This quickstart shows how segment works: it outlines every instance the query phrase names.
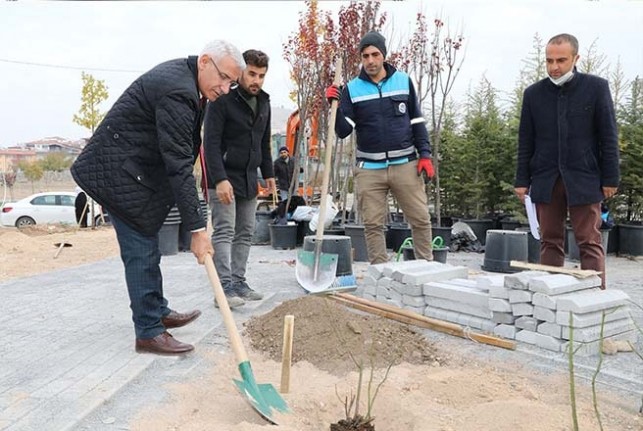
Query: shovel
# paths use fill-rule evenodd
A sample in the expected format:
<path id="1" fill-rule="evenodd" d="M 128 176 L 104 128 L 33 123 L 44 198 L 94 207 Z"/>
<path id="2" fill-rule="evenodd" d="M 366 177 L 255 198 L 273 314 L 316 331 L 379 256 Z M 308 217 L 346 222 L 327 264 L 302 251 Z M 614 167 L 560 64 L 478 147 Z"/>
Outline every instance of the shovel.
<path id="1" fill-rule="evenodd" d="M 229 337 L 230 343 L 236 359 L 238 363 L 238 367 L 242 380 L 234 379 L 234 382 L 240 392 L 257 412 L 268 421 L 273 424 L 277 424 L 273 416 L 273 409 L 282 412 L 288 412 L 288 408 L 285 401 L 284 401 L 272 384 L 258 384 L 255 379 L 248 357 L 243 345 L 222 287 L 211 256 L 205 258 L 205 264 L 209 279 L 214 291 L 215 297 L 224 321 Z"/>
<path id="2" fill-rule="evenodd" d="M 63 240 L 62 242 L 58 243 L 54 243 L 54 246 L 57 247 L 57 250 L 52 258 L 57 259 L 63 248 L 68 247 L 72 247 L 72 244 L 67 242 Z"/>
<path id="3" fill-rule="evenodd" d="M 316 232 L 314 252 L 300 250 L 297 255 L 296 272 L 296 278 L 301 287 L 308 292 L 317 293 L 329 288 L 335 280 L 338 254 L 322 253 L 323 237 L 327 206 L 327 198 L 331 166 L 331 160 L 333 145 L 335 138 L 334 128 L 338 104 L 338 100 L 332 100 L 328 124 L 328 129 L 325 150 L 325 164 L 321 195 L 321 203 Z M 342 58 L 338 57 L 335 68 L 335 75 L 333 84 L 339 86 L 341 78 L 342 64 Z"/>

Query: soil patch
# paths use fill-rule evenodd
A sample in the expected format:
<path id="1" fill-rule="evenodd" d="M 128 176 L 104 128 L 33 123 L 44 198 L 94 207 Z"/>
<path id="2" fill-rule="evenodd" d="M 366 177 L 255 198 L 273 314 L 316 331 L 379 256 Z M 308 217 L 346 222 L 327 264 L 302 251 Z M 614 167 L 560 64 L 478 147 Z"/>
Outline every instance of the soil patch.
<path id="1" fill-rule="evenodd" d="M 377 316 L 366 315 L 349 309 L 327 298 L 312 296 L 308 296 L 285 302 L 265 315 L 251 318 L 245 325 L 246 333 L 254 349 L 262 352 L 275 361 L 281 361 L 282 352 L 284 316 L 294 315 L 293 362 L 306 361 L 325 371 L 338 375 L 356 370 L 356 365 L 351 356 L 367 369 L 373 364 L 375 368 L 383 368 L 403 362 L 434 365 L 443 364 L 444 360 L 435 347 L 420 334 L 408 326 Z"/>

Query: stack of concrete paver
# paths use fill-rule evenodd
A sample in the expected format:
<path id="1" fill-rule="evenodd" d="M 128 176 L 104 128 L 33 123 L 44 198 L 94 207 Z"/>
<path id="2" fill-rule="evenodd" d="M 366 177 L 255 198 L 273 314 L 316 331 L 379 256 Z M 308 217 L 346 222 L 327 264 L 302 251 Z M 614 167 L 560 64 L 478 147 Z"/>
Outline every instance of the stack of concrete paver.
<path id="1" fill-rule="evenodd" d="M 394 305 L 434 318 L 493 333 L 499 336 L 538 346 L 545 349 L 560 352 L 567 352 L 572 337 L 576 354 L 583 356 L 597 354 L 600 348 L 601 330 L 603 339 L 635 341 L 637 334 L 628 309 L 629 296 L 620 290 L 599 290 L 601 279 L 596 276 L 579 279 L 567 274 L 554 274 L 538 271 L 525 271 L 510 275 L 486 275 L 468 279 L 468 268 L 434 262 L 416 261 L 387 263 L 368 267 L 367 274 L 363 280 L 363 294 L 365 298 Z"/>

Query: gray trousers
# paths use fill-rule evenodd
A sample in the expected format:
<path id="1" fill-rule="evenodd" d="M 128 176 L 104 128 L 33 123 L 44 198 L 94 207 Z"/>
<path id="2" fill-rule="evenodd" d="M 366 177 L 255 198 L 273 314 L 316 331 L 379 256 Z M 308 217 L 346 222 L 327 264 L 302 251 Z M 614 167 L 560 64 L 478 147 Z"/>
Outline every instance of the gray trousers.
<path id="1" fill-rule="evenodd" d="M 231 288 L 232 283 L 246 280 L 245 275 L 255 224 L 256 198 L 250 199 L 241 199 L 235 196 L 235 200 L 230 204 L 226 205 L 220 202 L 216 194 L 216 190 L 209 189 L 208 193 L 209 197 L 209 204 L 212 214 L 212 223 L 213 227 L 212 242 L 215 253 L 213 260 L 219 277 L 224 290 Z"/>

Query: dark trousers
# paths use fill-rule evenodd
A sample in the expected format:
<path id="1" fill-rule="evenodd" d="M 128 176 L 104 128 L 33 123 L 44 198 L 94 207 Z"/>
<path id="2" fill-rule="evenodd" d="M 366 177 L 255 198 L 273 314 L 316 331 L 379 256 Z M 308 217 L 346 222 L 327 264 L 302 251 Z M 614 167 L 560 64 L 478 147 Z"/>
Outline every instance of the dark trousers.
<path id="1" fill-rule="evenodd" d="M 602 245 L 602 240 L 600 231 L 601 219 L 600 203 L 574 206 L 568 207 L 565 186 L 560 176 L 553 187 L 551 202 L 547 204 L 542 203 L 536 204 L 541 236 L 541 251 L 540 256 L 542 264 L 563 267 L 565 257 L 564 249 L 565 229 L 565 223 L 568 211 L 575 238 L 579 249 L 581 268 L 601 271 L 602 288 L 605 289 L 605 252 Z"/>
<path id="2" fill-rule="evenodd" d="M 142 234 L 129 226 L 124 222 L 110 213 L 111 220 L 116 232 L 120 248 L 121 258 L 124 264 L 126 280 L 134 322 L 136 338 L 141 339 L 150 339 L 166 331 L 160 319 L 172 311 L 167 307 L 168 302 L 163 295 L 163 286 L 160 268 L 161 255 L 159 249 L 158 235 L 148 236 Z"/>

